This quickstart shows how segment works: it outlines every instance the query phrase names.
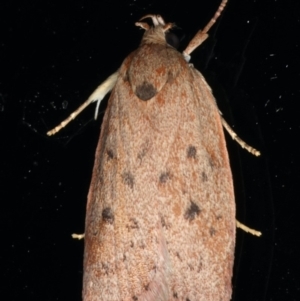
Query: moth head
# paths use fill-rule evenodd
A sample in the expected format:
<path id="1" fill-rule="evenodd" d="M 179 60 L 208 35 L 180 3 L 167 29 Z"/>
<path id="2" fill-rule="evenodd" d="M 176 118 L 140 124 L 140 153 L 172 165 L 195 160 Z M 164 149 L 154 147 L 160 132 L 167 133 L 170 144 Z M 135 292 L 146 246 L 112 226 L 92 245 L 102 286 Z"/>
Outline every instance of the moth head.
<path id="1" fill-rule="evenodd" d="M 159 15 L 149 14 L 140 19 L 139 21 L 134 24 L 144 29 L 146 31 L 143 37 L 142 43 L 166 43 L 166 35 L 170 29 L 174 27 L 174 23 L 165 23 L 164 19 Z M 151 19 L 153 24 L 152 26 L 145 22 L 139 22 L 141 21 L 147 19 L 147 17 Z"/>
<path id="2" fill-rule="evenodd" d="M 144 22 L 136 22 L 135 25 L 141 27 L 147 31 L 151 28 L 155 27 L 153 28 L 159 27 L 161 28 L 163 32 L 165 32 L 172 28 L 175 25 L 172 23 L 168 23 L 166 24 L 163 18 L 159 15 L 148 14 L 140 19 L 139 21 L 146 20 L 144 19 L 150 18 L 152 19 L 153 25 L 154 26 L 150 26 L 148 23 Z"/>

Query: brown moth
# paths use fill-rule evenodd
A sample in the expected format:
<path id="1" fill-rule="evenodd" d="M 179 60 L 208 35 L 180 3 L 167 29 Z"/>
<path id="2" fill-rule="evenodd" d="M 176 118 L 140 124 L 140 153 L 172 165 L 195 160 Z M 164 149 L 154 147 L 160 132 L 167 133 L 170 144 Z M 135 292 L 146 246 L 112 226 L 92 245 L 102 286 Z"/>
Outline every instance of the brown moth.
<path id="1" fill-rule="evenodd" d="M 173 27 L 171 23 L 166 24 L 160 15 L 148 15 L 143 18 L 152 17 L 153 27 L 140 21 L 136 24 L 146 30 L 139 47 L 126 58 L 118 71 L 101 84 L 84 105 L 60 125 L 47 134 L 55 134 L 92 101 L 99 101 L 112 89 L 102 125 L 89 192 L 86 212 L 83 293 L 83 301 L 168 301 L 173 300 L 196 301 L 230 301 L 232 289 L 231 284 L 234 256 L 236 222 L 235 217 L 235 204 L 232 178 L 222 125 L 229 127 L 222 119 L 211 90 L 200 72 L 188 63 L 190 53 L 208 37 L 207 33 L 225 6 L 227 0 L 223 0 L 213 18 L 203 30 L 198 32 L 182 55 L 165 41 L 165 33 Z M 254 149 L 241 142 L 242 146 L 255 153 Z M 231 133 L 235 139 L 240 139 Z"/>

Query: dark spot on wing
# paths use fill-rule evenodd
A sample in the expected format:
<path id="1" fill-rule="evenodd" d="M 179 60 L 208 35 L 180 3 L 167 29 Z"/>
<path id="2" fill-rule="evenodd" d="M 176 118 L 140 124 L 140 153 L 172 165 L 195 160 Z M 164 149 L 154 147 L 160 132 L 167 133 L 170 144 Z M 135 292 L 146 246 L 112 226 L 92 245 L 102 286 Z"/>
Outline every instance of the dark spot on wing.
<path id="1" fill-rule="evenodd" d="M 187 156 L 188 158 L 192 158 L 194 159 L 196 158 L 196 154 L 197 150 L 195 146 L 190 145 L 187 149 Z"/>
<path id="2" fill-rule="evenodd" d="M 178 299 L 178 295 L 177 292 L 173 292 L 173 298 Z"/>
<path id="3" fill-rule="evenodd" d="M 144 83 L 136 87 L 136 89 L 135 94 L 142 100 L 146 101 L 154 97 L 157 93 L 157 91 L 154 86 L 150 83 L 144 82 Z"/>
<path id="4" fill-rule="evenodd" d="M 134 296 L 131 298 L 135 301 L 139 300 L 138 299 L 138 297 Z"/>
<path id="5" fill-rule="evenodd" d="M 164 183 L 166 183 L 171 177 L 169 172 L 162 172 L 159 178 L 159 182 L 163 184 Z"/>
<path id="6" fill-rule="evenodd" d="M 196 204 L 192 201 L 191 202 L 191 203 L 189 207 L 186 211 L 184 215 L 184 218 L 190 221 L 194 220 L 196 217 L 197 216 L 198 216 L 201 211 L 198 205 Z"/>
<path id="7" fill-rule="evenodd" d="M 114 152 L 110 149 L 107 150 L 108 159 L 112 159 L 116 156 L 114 156 Z"/>
<path id="8" fill-rule="evenodd" d="M 112 208 L 107 207 L 102 211 L 102 215 L 103 221 L 104 221 L 110 224 L 113 224 L 114 220 L 114 215 L 111 209 Z"/>

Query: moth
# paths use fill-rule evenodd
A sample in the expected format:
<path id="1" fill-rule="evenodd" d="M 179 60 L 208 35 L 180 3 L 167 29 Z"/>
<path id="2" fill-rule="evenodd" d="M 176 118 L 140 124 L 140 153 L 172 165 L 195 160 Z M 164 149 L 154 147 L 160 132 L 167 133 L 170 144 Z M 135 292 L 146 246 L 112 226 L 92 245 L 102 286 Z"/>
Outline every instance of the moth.
<path id="1" fill-rule="evenodd" d="M 223 0 L 214 16 L 204 29 L 196 34 L 182 54 L 166 42 L 165 34 L 173 27 L 173 23 L 166 23 L 160 15 L 147 15 L 135 24 L 145 30 L 140 46 L 127 57 L 118 70 L 99 86 L 86 102 L 65 121 L 47 134 L 55 134 L 94 100 L 100 102 L 107 93 L 111 92 L 101 129 L 100 137 L 95 156 L 95 161 L 86 209 L 83 290 L 83 301 L 130 301 L 169 301 L 173 300 L 196 301 L 229 301 L 231 297 L 236 225 L 233 183 L 222 125 L 222 123 L 239 143 L 254 154 L 259 153 L 239 139 L 222 118 L 211 90 L 201 73 L 189 64 L 190 54 L 208 37 L 207 33 L 225 7 L 227 0 Z M 142 21 L 146 18 L 152 18 L 153 27 Z"/>

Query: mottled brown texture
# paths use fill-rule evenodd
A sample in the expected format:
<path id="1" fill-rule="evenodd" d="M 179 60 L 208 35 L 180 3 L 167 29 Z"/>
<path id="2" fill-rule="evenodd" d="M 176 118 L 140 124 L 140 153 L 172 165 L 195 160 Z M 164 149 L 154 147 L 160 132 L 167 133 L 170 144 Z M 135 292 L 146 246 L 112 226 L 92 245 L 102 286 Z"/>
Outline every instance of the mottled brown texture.
<path id="1" fill-rule="evenodd" d="M 199 71 L 187 63 L 181 54 L 165 42 L 163 29 L 160 24 L 146 31 L 140 47 L 126 58 L 120 68 L 117 83 L 111 94 L 103 121 L 88 198 L 86 218 L 83 290 L 83 301 L 127 301 L 131 300 L 146 301 L 229 301 L 231 296 L 231 284 L 235 239 L 235 208 L 232 179 L 220 115 L 210 88 Z M 155 93 L 142 92 L 152 97 L 147 101 L 138 97 L 145 82 Z"/>

